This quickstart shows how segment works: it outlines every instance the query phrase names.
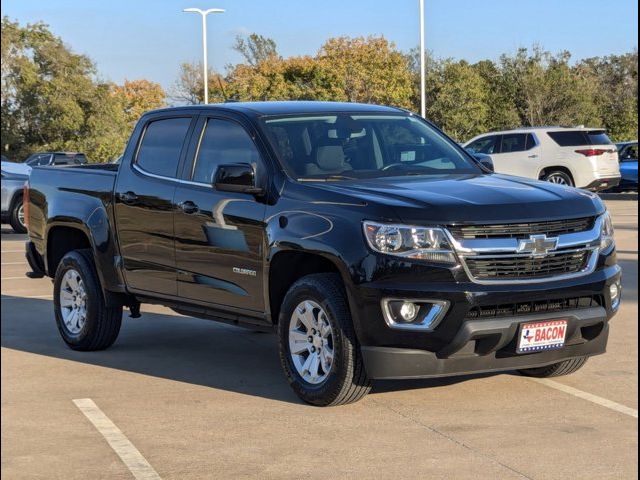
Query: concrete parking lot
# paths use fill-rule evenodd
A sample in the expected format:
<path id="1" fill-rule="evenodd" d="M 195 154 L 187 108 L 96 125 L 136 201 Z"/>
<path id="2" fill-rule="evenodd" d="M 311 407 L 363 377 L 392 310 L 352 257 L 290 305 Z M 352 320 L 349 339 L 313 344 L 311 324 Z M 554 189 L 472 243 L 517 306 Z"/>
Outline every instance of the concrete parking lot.
<path id="1" fill-rule="evenodd" d="M 24 236 L 12 234 L 7 225 L 2 228 L 1 374 L 2 384 L 2 476 L 8 479 L 42 479 L 159 478 L 165 479 L 238 478 L 409 478 L 604 479 L 637 478 L 638 314 L 638 196 L 618 196 L 606 201 L 614 217 L 620 262 L 624 272 L 625 297 L 619 314 L 612 322 L 608 354 L 591 359 L 584 369 L 571 376 L 539 382 L 513 374 L 485 375 L 421 381 L 376 383 L 373 393 L 357 404 L 329 409 L 315 408 L 301 403 L 287 385 L 279 365 L 275 336 L 181 316 L 161 307 L 148 307 L 140 319 L 125 318 L 119 339 L 110 350 L 85 354 L 69 350 L 59 337 L 53 318 L 50 280 L 27 280 L 23 250 Z"/>

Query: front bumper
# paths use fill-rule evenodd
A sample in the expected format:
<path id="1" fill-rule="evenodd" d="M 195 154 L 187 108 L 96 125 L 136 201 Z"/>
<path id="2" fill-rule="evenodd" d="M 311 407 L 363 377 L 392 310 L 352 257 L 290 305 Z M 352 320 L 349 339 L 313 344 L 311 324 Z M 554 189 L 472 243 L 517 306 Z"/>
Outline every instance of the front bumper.
<path id="1" fill-rule="evenodd" d="M 460 330 L 452 342 L 437 352 L 411 349 L 384 347 L 362 347 L 361 349 L 367 372 L 371 379 L 397 379 L 420 378 L 456 375 L 494 371 L 513 370 L 543 366 L 576 357 L 597 355 L 605 352 L 609 329 L 606 312 L 601 306 L 597 308 L 562 312 L 558 314 L 532 315 L 526 317 L 526 321 L 565 318 L 569 320 L 565 347 L 561 349 L 518 355 L 515 352 L 520 324 L 524 322 L 522 317 L 512 317 L 485 321 L 467 322 Z"/>
<path id="2" fill-rule="evenodd" d="M 606 349 L 610 320 L 617 311 L 610 305 L 609 286 L 621 280 L 621 271 L 616 262 L 615 251 L 607 255 L 600 255 L 596 269 L 591 273 L 578 278 L 534 284 L 510 284 L 482 285 L 469 282 L 463 272 L 400 263 L 396 260 L 382 259 L 384 269 L 395 273 L 371 282 L 365 282 L 348 289 L 352 313 L 367 373 L 372 379 L 421 378 L 465 374 L 476 372 L 511 370 L 548 365 L 572 358 L 602 354 Z M 451 306 L 446 315 L 432 331 L 407 331 L 390 329 L 384 319 L 380 305 L 382 298 L 436 299 L 448 301 Z M 568 319 L 568 327 L 565 345 L 562 349 L 523 354 L 515 353 L 520 324 L 528 322 L 552 319 Z M 564 299 L 586 297 L 597 298 L 600 302 L 584 307 L 505 316 L 474 317 L 469 313 L 479 308 L 531 302 L 558 301 Z"/>

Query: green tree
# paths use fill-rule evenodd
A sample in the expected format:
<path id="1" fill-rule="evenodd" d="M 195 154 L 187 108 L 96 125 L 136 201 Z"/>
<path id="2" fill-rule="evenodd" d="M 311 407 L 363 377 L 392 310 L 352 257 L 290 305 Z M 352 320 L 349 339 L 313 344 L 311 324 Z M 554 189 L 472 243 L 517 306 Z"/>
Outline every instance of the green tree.
<path id="1" fill-rule="evenodd" d="M 253 33 L 247 36 L 237 36 L 233 49 L 240 53 L 244 58 L 249 66 L 256 66 L 261 62 L 273 59 L 279 57 L 277 51 L 277 46 L 274 40 L 255 33 Z"/>
<path id="2" fill-rule="evenodd" d="M 514 56 L 502 55 L 501 60 L 501 67 L 506 84 L 511 86 L 511 94 L 514 99 L 522 124 L 526 126 L 586 124 L 600 121 L 594 101 L 594 88 L 592 84 L 574 73 L 569 64 L 570 54 L 565 52 L 554 55 L 535 46 L 531 53 L 525 48 L 519 49 Z"/>
<path id="3" fill-rule="evenodd" d="M 638 124 L 638 52 L 636 51 L 623 55 L 612 55 L 605 57 L 597 57 L 584 60 L 575 67 L 576 73 L 584 82 L 595 86 L 594 100 L 599 114 L 612 139 L 619 141 L 628 140 L 637 138 Z"/>
<path id="4" fill-rule="evenodd" d="M 95 88 L 92 77 L 95 72 L 93 64 L 87 57 L 73 53 L 41 23 L 28 25 L 24 28 L 4 17 L 2 21 L 2 142 L 3 151 L 13 157 L 21 158 L 36 149 L 59 149 L 74 145 L 84 128 L 86 119 L 85 112 L 92 102 Z"/>
<path id="5" fill-rule="evenodd" d="M 516 92 L 509 83 L 497 65 L 492 60 L 483 60 L 473 65 L 473 67 L 485 81 L 487 89 L 487 103 L 488 109 L 487 130 L 503 130 L 515 128 L 521 125 L 520 117 L 516 105 L 515 98 Z"/>
<path id="6" fill-rule="evenodd" d="M 178 78 L 171 89 L 171 97 L 176 103 L 189 105 L 202 104 L 204 100 L 203 75 L 203 68 L 201 63 L 182 63 L 180 67 Z M 226 91 L 226 81 L 223 76 L 208 68 L 209 101 L 213 103 L 226 101 L 228 97 Z"/>
<path id="7" fill-rule="evenodd" d="M 106 161 L 120 154 L 129 135 L 133 123 L 143 111 L 164 105 L 165 94 L 158 85 L 145 80 L 127 81 L 122 86 L 96 81 L 95 65 L 85 56 L 76 54 L 66 47 L 61 39 L 52 34 L 44 23 L 22 26 L 4 17 L 2 21 L 2 64 L 1 131 L 3 152 L 13 159 L 23 159 L 31 153 L 46 150 L 70 150 L 83 151 L 91 161 Z"/>
<path id="8" fill-rule="evenodd" d="M 241 64 L 236 66 L 230 73 L 227 79 L 229 87 L 228 91 L 232 98 L 247 101 L 285 100 L 328 100 L 332 98 L 327 80 L 327 76 L 321 65 L 313 57 L 303 56 L 284 59 L 275 57 L 265 60 L 254 66 Z"/>
<path id="9" fill-rule="evenodd" d="M 451 136 L 458 141 L 466 140 L 478 134 L 486 131 L 488 127 L 489 109 L 487 101 L 489 97 L 487 83 L 477 70 L 463 60 L 459 62 L 447 62 L 442 69 L 442 75 L 432 86 L 435 92 L 433 101 L 427 108 L 428 116 Z"/>
<path id="10" fill-rule="evenodd" d="M 125 80 L 124 84 L 120 86 L 117 85 L 113 87 L 113 92 L 116 102 L 120 101 L 123 106 L 127 121 L 132 128 L 142 114 L 148 111 L 160 108 L 166 106 L 166 93 L 159 84 L 143 79 L 138 80 Z"/>
<path id="11" fill-rule="evenodd" d="M 78 135 L 69 139 L 69 143 L 65 145 L 65 149 L 81 151 L 85 152 L 91 161 L 102 162 L 113 160 L 121 155 L 132 129 L 132 118 L 127 113 L 128 103 L 125 98 L 116 93 L 116 88 L 122 88 L 106 83 L 97 85 L 92 92 L 93 96 L 92 102 L 87 105 L 84 112 L 85 120 L 82 130 Z"/>
<path id="12" fill-rule="evenodd" d="M 329 39 L 322 47 L 316 58 L 326 73 L 333 100 L 354 102 L 377 103 L 408 108 L 412 108 L 415 94 L 413 77 L 410 68 L 410 59 L 397 49 L 395 45 L 382 37 L 371 36 L 366 38 L 362 37 L 353 38 L 343 37 Z"/>

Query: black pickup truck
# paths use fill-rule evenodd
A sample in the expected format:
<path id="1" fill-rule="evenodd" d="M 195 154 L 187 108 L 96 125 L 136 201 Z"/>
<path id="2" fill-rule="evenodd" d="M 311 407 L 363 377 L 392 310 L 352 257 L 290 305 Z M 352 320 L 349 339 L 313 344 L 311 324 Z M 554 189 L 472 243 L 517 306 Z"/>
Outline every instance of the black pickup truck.
<path id="1" fill-rule="evenodd" d="M 610 321 L 620 305 L 621 289 L 611 219 L 597 195 L 568 187 L 492 173 L 430 123 L 406 111 L 382 106 L 305 102 L 265 102 L 171 108 L 145 114 L 135 128 L 120 165 L 89 165 L 61 169 L 35 167 L 24 193 L 29 232 L 27 255 L 33 276 L 54 278 L 54 309 L 58 330 L 68 346 L 79 351 L 109 348 L 118 335 L 124 306 L 138 317 L 141 303 L 163 304 L 182 314 L 278 332 L 282 367 L 291 386 L 304 401 L 317 405 L 334 405 L 357 401 L 370 390 L 370 379 L 404 379 L 511 370 L 538 377 L 568 374 L 580 368 L 590 356 L 605 353 Z"/>

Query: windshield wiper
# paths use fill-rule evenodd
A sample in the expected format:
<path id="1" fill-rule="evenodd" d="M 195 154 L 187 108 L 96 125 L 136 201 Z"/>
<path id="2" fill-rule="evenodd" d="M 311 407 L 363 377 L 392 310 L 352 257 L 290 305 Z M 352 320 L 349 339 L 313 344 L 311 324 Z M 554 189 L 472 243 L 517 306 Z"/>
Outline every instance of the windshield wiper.
<path id="1" fill-rule="evenodd" d="M 355 180 L 355 178 L 342 175 L 328 175 L 328 176 L 320 178 L 299 178 L 296 180 L 303 182 L 311 182 L 315 181 L 322 182 L 334 181 L 347 180 Z"/>

